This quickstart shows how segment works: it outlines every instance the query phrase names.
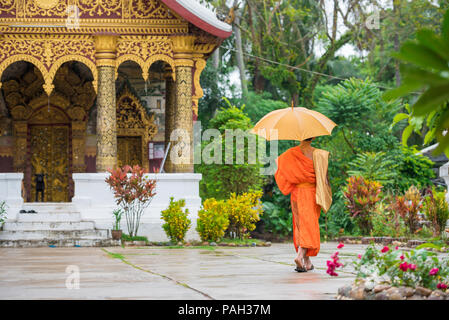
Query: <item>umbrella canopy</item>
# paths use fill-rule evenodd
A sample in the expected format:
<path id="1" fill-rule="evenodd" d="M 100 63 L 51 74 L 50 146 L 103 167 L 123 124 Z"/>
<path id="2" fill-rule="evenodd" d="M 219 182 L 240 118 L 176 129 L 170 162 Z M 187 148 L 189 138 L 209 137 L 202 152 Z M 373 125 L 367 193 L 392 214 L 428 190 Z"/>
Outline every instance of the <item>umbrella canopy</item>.
<path id="1" fill-rule="evenodd" d="M 334 122 L 319 112 L 302 107 L 289 107 L 283 109 L 275 110 L 264 116 L 255 126 L 250 132 L 257 134 L 268 140 L 297 140 L 301 141 L 313 137 L 325 135 L 330 135 L 333 129 L 336 125 Z M 277 135 L 270 135 L 270 130 L 277 130 Z"/>

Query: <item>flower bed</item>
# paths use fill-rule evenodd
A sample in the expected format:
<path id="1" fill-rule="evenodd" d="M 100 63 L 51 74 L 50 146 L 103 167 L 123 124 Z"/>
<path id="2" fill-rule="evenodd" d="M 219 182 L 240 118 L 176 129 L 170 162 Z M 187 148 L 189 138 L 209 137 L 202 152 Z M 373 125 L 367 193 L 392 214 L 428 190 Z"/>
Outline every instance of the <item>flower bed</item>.
<path id="1" fill-rule="evenodd" d="M 449 256 L 440 257 L 437 253 L 428 250 L 437 247 L 433 244 L 425 244 L 417 247 L 416 250 L 402 251 L 398 246 L 394 247 L 385 246 L 379 250 L 373 242 L 363 254 L 359 254 L 352 263 L 356 273 L 356 279 L 352 285 L 343 287 L 338 290 L 337 299 L 399 300 L 412 299 L 449 300 Z M 331 276 L 338 276 L 337 269 L 345 267 L 346 263 L 340 260 L 339 251 L 336 251 L 327 262 L 328 269 L 327 273 Z M 341 249 L 345 246 L 341 242 L 336 249 Z"/>
<path id="2" fill-rule="evenodd" d="M 341 300 L 449 300 L 449 294 L 439 289 L 433 290 L 418 286 L 416 288 L 407 286 L 403 286 L 395 287 L 390 285 L 382 284 L 374 285 L 370 283 L 367 283 L 363 280 L 359 280 L 353 284 L 339 288 L 337 298 Z"/>

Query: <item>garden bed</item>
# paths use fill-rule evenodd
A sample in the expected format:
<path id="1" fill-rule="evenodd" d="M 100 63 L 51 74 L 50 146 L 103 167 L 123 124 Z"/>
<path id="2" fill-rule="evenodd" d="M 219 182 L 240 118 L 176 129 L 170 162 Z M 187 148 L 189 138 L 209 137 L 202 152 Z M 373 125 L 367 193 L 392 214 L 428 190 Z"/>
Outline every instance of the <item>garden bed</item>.
<path id="1" fill-rule="evenodd" d="M 128 247 L 132 247 L 139 246 L 139 247 L 146 246 L 151 246 L 176 247 L 180 247 L 178 248 L 187 247 L 211 246 L 214 247 L 267 247 L 271 246 L 271 242 L 267 241 L 263 241 L 258 239 L 242 239 L 244 240 L 236 239 L 224 239 L 219 242 L 210 242 L 194 241 L 182 243 L 182 242 L 175 243 L 170 241 L 164 242 L 153 242 L 142 240 L 137 240 L 131 241 L 122 239 L 122 246 Z"/>
<path id="2" fill-rule="evenodd" d="M 418 286 L 416 288 L 404 286 L 396 287 L 390 285 L 382 284 L 374 285 L 371 283 L 366 284 L 364 280 L 359 280 L 352 285 L 350 285 L 339 288 L 336 298 L 340 300 L 449 300 L 449 294 L 438 289 L 433 290 Z"/>
<path id="3" fill-rule="evenodd" d="M 431 242 L 429 240 L 411 239 L 404 237 L 397 238 L 389 237 L 365 237 L 345 236 L 341 236 L 334 240 L 341 243 L 350 244 L 368 244 L 373 243 L 385 245 L 389 245 L 408 248 L 415 248 L 423 244 Z M 440 246 L 440 248 L 426 248 L 429 250 L 437 252 L 449 252 L 449 242 L 446 240 L 446 246 Z"/>

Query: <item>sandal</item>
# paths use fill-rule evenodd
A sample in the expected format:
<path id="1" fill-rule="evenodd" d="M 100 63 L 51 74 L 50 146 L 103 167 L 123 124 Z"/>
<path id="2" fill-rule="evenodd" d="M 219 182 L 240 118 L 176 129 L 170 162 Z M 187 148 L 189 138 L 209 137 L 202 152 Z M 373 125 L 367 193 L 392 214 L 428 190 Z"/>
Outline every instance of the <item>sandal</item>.
<path id="1" fill-rule="evenodd" d="M 296 260 L 295 258 L 294 262 L 295 260 L 296 268 L 294 270 L 298 272 L 307 272 L 307 269 L 303 266 L 299 266 L 299 265 Z"/>
<path id="2" fill-rule="evenodd" d="M 307 271 L 309 271 L 314 270 L 314 266 L 313 263 L 310 269 L 307 269 Z"/>
<path id="3" fill-rule="evenodd" d="M 303 268 L 298 267 L 297 266 L 294 270 L 298 272 L 307 272 L 307 270 L 306 269 L 302 267 Z"/>

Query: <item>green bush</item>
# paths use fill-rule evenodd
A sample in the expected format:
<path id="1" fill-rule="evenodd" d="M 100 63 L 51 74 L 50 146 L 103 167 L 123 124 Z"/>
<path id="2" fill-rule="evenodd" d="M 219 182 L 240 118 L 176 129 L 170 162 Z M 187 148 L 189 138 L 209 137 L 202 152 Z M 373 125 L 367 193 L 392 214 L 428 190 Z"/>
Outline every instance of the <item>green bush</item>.
<path id="1" fill-rule="evenodd" d="M 219 201 L 213 198 L 209 198 L 211 199 L 206 199 L 203 203 L 203 207 L 198 213 L 198 217 L 196 230 L 197 230 L 200 236 L 202 241 L 218 241 L 224 236 L 225 232 L 229 225 L 229 219 L 224 210 L 223 209 L 225 203 L 223 200 Z"/>
<path id="2" fill-rule="evenodd" d="M 1 228 L 6 219 L 7 213 L 7 207 L 6 201 L 0 201 L 0 226 Z"/>
<path id="3" fill-rule="evenodd" d="M 191 224 L 191 220 L 188 217 L 189 209 L 181 210 L 185 205 L 185 200 L 183 199 L 176 201 L 171 196 L 169 207 L 161 212 L 162 216 L 161 217 L 165 222 L 162 226 L 165 232 L 172 242 L 180 242 L 184 241 L 185 236 Z"/>
<path id="4" fill-rule="evenodd" d="M 262 193 L 261 191 L 257 191 L 253 192 L 245 193 L 241 195 L 231 194 L 231 196 L 225 203 L 224 210 L 229 218 L 230 223 L 227 232 L 228 235 L 234 235 L 239 238 L 242 239 L 249 236 L 249 232 L 255 229 L 255 223 L 260 220 L 260 216 L 263 212 L 260 200 Z"/>
<path id="5" fill-rule="evenodd" d="M 211 153 L 211 157 L 215 155 L 213 145 L 221 151 L 221 157 L 218 162 L 209 164 L 203 163 L 195 166 L 196 172 L 202 173 L 203 177 L 200 183 L 200 195 L 202 199 L 213 198 L 220 200 L 226 199 L 233 193 L 239 195 L 254 189 L 261 189 L 264 181 L 264 177 L 260 171 L 262 167 L 260 163 L 248 164 L 248 141 L 245 141 L 243 150 L 237 151 L 235 138 L 234 137 L 232 156 L 233 164 L 226 164 L 225 151 L 225 129 L 239 129 L 245 132 L 253 127 L 250 119 L 243 111 L 243 106 L 239 108 L 233 105 L 227 100 L 228 108 L 221 108 L 210 122 L 210 128 L 214 128 L 219 130 L 221 135 L 221 141 L 215 138 L 213 142 L 205 141 L 202 145 L 202 152 L 204 152 L 206 146 Z M 236 157 L 243 152 L 244 158 L 243 164 L 236 164 Z"/>
<path id="6" fill-rule="evenodd" d="M 272 233 L 277 235 L 286 236 L 292 233 L 293 228 L 292 223 L 292 215 L 290 211 L 283 207 L 280 207 L 271 202 L 265 201 L 267 202 L 263 202 L 263 215 L 261 220 L 264 222 L 265 229 L 264 230 Z"/>
<path id="7" fill-rule="evenodd" d="M 145 241 L 147 244 L 148 240 L 147 237 L 143 236 L 131 236 L 127 234 L 122 233 L 122 241 Z"/>
<path id="8" fill-rule="evenodd" d="M 428 190 L 427 194 L 424 200 L 424 210 L 427 217 L 431 222 L 433 227 L 434 236 L 440 236 L 445 229 L 447 221 L 449 217 L 449 208 L 445 198 L 445 192 L 438 192 L 433 188 Z"/>
<path id="9" fill-rule="evenodd" d="M 407 229 L 403 220 L 400 214 L 395 210 L 391 208 L 393 208 L 390 203 L 386 202 L 390 199 L 386 199 L 379 203 L 372 217 L 372 223 L 373 227 L 372 231 L 372 235 L 378 237 L 386 236 L 393 237 L 402 237 L 406 235 Z"/>

